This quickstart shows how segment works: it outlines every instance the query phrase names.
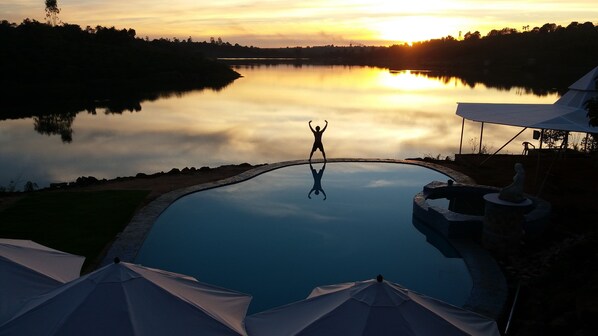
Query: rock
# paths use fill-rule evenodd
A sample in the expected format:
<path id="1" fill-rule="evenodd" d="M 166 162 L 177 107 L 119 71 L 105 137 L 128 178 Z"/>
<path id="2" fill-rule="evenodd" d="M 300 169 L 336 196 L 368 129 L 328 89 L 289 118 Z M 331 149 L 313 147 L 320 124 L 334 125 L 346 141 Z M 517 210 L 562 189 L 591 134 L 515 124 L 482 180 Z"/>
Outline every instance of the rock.
<path id="1" fill-rule="evenodd" d="M 50 183 L 50 189 L 57 189 L 64 188 L 68 186 L 68 183 L 66 182 L 61 182 L 57 183 Z"/>
<path id="2" fill-rule="evenodd" d="M 83 186 L 87 186 L 93 184 L 95 184 L 99 182 L 98 179 L 92 176 L 87 177 L 83 176 L 78 178 L 77 179 L 75 182 L 76 185 Z"/>

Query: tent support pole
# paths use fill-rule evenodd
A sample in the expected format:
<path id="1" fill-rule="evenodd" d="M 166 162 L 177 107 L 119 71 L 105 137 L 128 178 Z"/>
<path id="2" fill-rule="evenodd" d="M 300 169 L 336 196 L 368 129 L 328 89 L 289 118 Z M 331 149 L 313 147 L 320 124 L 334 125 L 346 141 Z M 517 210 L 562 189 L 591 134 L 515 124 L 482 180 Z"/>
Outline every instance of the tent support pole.
<path id="1" fill-rule="evenodd" d="M 459 154 L 462 154 L 462 146 L 463 138 L 464 128 L 464 124 L 465 118 L 462 118 L 462 125 L 460 141 L 459 152 Z"/>
<path id="2" fill-rule="evenodd" d="M 484 122 L 481 123 L 481 124 L 480 141 L 478 150 L 478 154 L 481 154 L 482 152 L 482 144 L 483 134 L 484 126 Z"/>
<path id="3" fill-rule="evenodd" d="M 487 161 L 494 156 L 501 150 L 505 147 L 522 133 L 528 128 L 526 127 L 525 127 L 518 133 L 513 137 L 506 143 L 490 156 L 483 161 L 479 166 L 481 166 Z"/>

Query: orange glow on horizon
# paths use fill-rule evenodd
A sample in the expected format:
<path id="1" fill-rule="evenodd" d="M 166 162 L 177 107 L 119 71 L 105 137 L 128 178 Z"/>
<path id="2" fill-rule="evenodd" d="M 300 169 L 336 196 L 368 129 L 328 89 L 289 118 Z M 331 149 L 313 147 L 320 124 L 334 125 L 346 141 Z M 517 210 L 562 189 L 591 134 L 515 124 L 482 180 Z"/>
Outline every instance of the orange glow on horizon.
<path id="1" fill-rule="evenodd" d="M 459 33 L 479 31 L 484 37 L 490 30 L 509 27 L 521 30 L 522 26 L 541 26 L 548 22 L 564 26 L 572 22 L 595 22 L 598 12 L 595 0 L 556 0 L 548 3 L 537 0 L 507 0 L 498 2 L 467 0 L 421 0 L 417 1 L 397 0 L 328 0 L 299 2 L 284 0 L 270 1 L 224 0 L 199 4 L 191 0 L 176 0 L 169 2 L 147 0 L 142 3 L 136 0 L 126 1 L 107 0 L 100 2 L 60 2 L 60 21 L 81 26 L 113 26 L 119 29 L 130 28 L 135 29 L 139 37 L 192 39 L 196 41 L 205 41 L 212 37 L 221 37 L 224 41 L 260 47 L 279 47 L 329 45 L 388 45 L 430 40 L 449 36 L 458 37 Z M 28 18 L 45 22 L 43 2 L 0 0 L 0 8 L 6 21 L 19 23 Z"/>
<path id="2" fill-rule="evenodd" d="M 458 38 L 459 25 L 464 25 L 456 19 L 452 18 L 443 18 L 423 16 L 412 16 L 410 17 L 402 17 L 395 19 L 383 21 L 374 24 L 374 31 L 376 31 L 380 39 L 388 41 L 392 44 L 398 44 L 407 43 L 411 46 L 414 42 L 418 42 L 445 37 L 449 35 Z"/>

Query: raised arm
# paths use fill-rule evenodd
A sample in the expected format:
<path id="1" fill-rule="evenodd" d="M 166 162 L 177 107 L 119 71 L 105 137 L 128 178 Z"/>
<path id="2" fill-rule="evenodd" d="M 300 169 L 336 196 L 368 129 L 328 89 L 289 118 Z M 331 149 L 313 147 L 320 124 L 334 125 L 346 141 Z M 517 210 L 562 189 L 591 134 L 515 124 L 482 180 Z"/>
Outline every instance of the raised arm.
<path id="1" fill-rule="evenodd" d="M 308 123 L 310 128 L 313 133 L 315 133 L 315 131 L 311 125 L 312 121 L 311 119 L 309 122 L 310 123 Z"/>
<path id="2" fill-rule="evenodd" d="M 326 125 L 324 126 L 321 132 L 324 132 L 326 129 L 328 125 L 328 121 L 326 119 L 325 121 Z"/>

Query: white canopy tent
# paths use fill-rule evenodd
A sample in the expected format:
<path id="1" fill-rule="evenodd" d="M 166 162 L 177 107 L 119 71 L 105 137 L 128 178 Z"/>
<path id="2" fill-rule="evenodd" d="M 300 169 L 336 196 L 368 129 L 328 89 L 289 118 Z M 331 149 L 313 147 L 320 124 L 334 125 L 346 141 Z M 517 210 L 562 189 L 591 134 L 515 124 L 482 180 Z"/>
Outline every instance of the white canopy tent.
<path id="1" fill-rule="evenodd" d="M 479 103 L 458 103 L 456 114 L 463 118 L 460 147 L 459 153 L 461 153 L 464 123 L 465 119 L 483 123 L 480 138 L 480 150 L 482 147 L 483 127 L 484 123 L 488 123 L 515 126 L 545 130 L 545 129 L 588 133 L 598 133 L 598 127 L 589 126 L 585 103 L 590 99 L 598 96 L 598 66 L 570 86 L 569 91 L 553 104 L 513 104 Z"/>
<path id="2" fill-rule="evenodd" d="M 177 335 L 246 335 L 243 322 L 251 296 L 198 282 L 195 278 L 178 274 L 127 263 L 116 262 L 101 268 L 29 301 L 14 317 L 0 326 L 0 335 Z"/>
<path id="3" fill-rule="evenodd" d="M 0 324 L 10 318 L 28 299 L 50 291 L 67 282 L 78 278 L 85 258 L 60 251 L 41 245 L 30 240 L 0 239 Z"/>
<path id="4" fill-rule="evenodd" d="M 484 104 L 476 103 L 458 103 L 457 114 L 466 119 L 474 121 L 513 126 L 517 126 L 538 129 L 547 129 L 589 133 L 598 132 L 598 128 L 589 126 L 585 109 L 556 104 L 498 104 L 488 103 Z"/>
<path id="5" fill-rule="evenodd" d="M 411 291 L 399 285 L 383 280 L 380 275 L 378 279 L 346 283 L 315 288 L 307 299 L 249 316 L 246 320 L 247 330 L 250 336 L 319 335 L 325 336 L 406 335 L 500 335 L 495 322 L 489 318 Z"/>

